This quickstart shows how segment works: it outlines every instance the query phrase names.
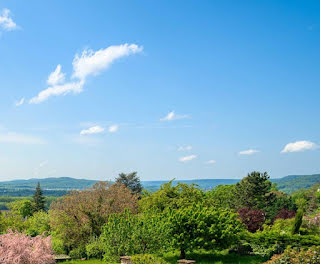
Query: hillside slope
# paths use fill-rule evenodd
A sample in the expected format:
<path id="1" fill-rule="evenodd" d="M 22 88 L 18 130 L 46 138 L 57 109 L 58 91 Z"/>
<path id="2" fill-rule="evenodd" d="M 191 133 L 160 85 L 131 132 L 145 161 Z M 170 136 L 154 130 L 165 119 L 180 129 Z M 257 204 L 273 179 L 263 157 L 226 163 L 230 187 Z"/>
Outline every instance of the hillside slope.
<path id="1" fill-rule="evenodd" d="M 300 189 L 304 189 L 309 188 L 313 185 L 317 183 L 320 183 L 320 174 L 315 174 L 311 175 L 292 175 L 277 179 L 272 179 L 272 182 L 277 183 L 278 189 L 287 193 L 291 193 Z"/>

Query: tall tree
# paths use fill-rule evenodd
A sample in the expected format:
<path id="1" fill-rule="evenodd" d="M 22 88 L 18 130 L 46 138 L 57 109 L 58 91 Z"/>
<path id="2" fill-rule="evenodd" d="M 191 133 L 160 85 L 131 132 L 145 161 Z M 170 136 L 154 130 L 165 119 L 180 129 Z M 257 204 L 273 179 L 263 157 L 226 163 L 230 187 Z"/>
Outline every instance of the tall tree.
<path id="1" fill-rule="evenodd" d="M 236 184 L 235 192 L 237 197 L 238 205 L 239 208 L 245 207 L 250 208 L 259 208 L 261 209 L 265 207 L 266 203 L 266 198 L 267 200 L 266 194 L 271 191 L 271 187 L 272 185 L 269 179 L 267 172 L 262 173 L 254 171 L 243 178 L 240 182 Z"/>
<path id="2" fill-rule="evenodd" d="M 38 182 L 35 193 L 34 193 L 33 197 L 34 205 L 34 209 L 36 212 L 45 210 L 45 198 L 41 189 L 40 184 L 39 182 Z"/>
<path id="3" fill-rule="evenodd" d="M 131 190 L 133 194 L 137 194 L 142 192 L 142 186 L 140 180 L 141 179 L 137 176 L 137 172 L 132 172 L 132 173 L 125 174 L 127 173 L 120 173 L 118 177 L 116 179 L 116 183 L 122 184 L 126 186 L 127 188 Z"/>

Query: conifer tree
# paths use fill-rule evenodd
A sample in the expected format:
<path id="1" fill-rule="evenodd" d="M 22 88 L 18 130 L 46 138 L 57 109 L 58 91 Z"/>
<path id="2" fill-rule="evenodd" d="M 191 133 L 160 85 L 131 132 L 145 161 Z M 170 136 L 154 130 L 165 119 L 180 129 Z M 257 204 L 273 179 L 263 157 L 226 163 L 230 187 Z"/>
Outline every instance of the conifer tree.
<path id="1" fill-rule="evenodd" d="M 292 234 L 298 234 L 301 226 L 302 225 L 303 215 L 304 214 L 302 210 L 300 208 L 297 212 L 294 222 L 294 224 L 292 228 Z"/>
<path id="2" fill-rule="evenodd" d="M 45 210 L 45 196 L 44 198 L 43 193 L 40 186 L 40 185 L 39 181 L 38 184 L 36 188 L 36 190 L 33 196 L 34 206 L 35 213 L 36 212 Z"/>

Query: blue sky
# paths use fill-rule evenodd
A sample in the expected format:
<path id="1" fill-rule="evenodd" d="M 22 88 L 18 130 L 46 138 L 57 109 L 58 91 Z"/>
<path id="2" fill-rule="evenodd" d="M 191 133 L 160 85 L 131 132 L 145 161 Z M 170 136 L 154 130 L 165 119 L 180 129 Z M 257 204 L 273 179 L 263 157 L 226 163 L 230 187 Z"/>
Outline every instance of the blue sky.
<path id="1" fill-rule="evenodd" d="M 1 0 L 0 8 L 0 180 L 27 178 L 60 177 L 64 176 L 95 179 L 112 179 L 120 172 L 137 171 L 142 180 L 196 179 L 205 178 L 241 178 L 253 170 L 268 171 L 272 178 L 293 174 L 319 173 L 320 143 L 319 100 L 320 62 L 320 3 L 316 1 L 75 1 L 29 1 Z"/>

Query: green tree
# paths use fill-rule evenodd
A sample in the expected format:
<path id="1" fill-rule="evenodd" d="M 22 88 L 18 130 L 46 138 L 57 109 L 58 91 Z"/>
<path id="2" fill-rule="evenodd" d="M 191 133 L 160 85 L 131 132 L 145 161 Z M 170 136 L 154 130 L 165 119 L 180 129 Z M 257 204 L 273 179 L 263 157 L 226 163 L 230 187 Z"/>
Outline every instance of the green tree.
<path id="1" fill-rule="evenodd" d="M 168 247 L 169 243 L 168 229 L 166 228 L 164 215 L 152 211 L 148 211 L 135 215 L 126 210 L 125 212 L 118 214 L 112 214 L 105 225 L 103 226 L 103 230 L 100 238 L 105 246 L 105 254 L 104 259 L 108 261 L 115 261 L 119 260 L 119 257 L 125 255 L 130 255 L 152 253 L 161 253 Z"/>
<path id="2" fill-rule="evenodd" d="M 224 209 L 220 208 L 207 207 L 195 204 L 195 205 L 178 209 L 169 208 L 166 212 L 167 214 L 166 221 L 168 228 L 171 241 L 174 248 L 179 249 L 180 253 L 180 258 L 185 259 L 187 251 L 191 251 L 196 248 L 208 249 L 217 248 L 219 249 L 226 248 L 237 243 L 240 233 L 242 233 L 244 229 L 243 224 L 238 219 L 236 214 Z"/>
<path id="3" fill-rule="evenodd" d="M 141 179 L 137 176 L 137 172 L 132 172 L 132 173 L 125 174 L 127 173 L 120 173 L 118 177 L 116 179 L 116 183 L 123 184 L 135 194 L 141 193 L 143 188 L 142 187 L 140 180 Z"/>
<path id="4" fill-rule="evenodd" d="M 157 209 L 160 211 L 162 211 L 169 207 L 176 209 L 188 206 L 195 203 L 203 203 L 205 200 L 205 195 L 203 191 L 196 187 L 196 185 L 192 184 L 191 185 L 179 183 L 174 187 L 171 181 L 162 185 L 159 190 L 151 194 L 147 194 L 143 197 L 139 203 L 143 210 Z"/>
<path id="5" fill-rule="evenodd" d="M 33 214 L 34 204 L 29 200 L 22 200 L 18 201 L 15 201 L 8 204 L 7 206 L 10 211 L 15 212 L 24 218 L 27 217 L 31 216 Z"/>
<path id="6" fill-rule="evenodd" d="M 48 213 L 43 211 L 40 211 L 33 214 L 33 215 L 26 220 L 26 228 L 25 233 L 32 236 L 33 237 L 39 235 L 41 235 L 50 231 L 50 222 Z"/>
<path id="7" fill-rule="evenodd" d="M 268 176 L 267 172 L 262 173 L 254 171 L 243 178 L 240 182 L 236 184 L 235 192 L 237 197 L 238 205 L 239 208 L 243 207 L 254 208 L 259 208 L 261 209 L 265 207 L 266 199 L 266 195 L 271 189 L 272 184 L 269 180 L 269 176 Z"/>
<path id="8" fill-rule="evenodd" d="M 237 198 L 235 194 L 235 185 L 219 185 L 212 189 L 213 190 L 206 192 L 206 196 L 210 204 L 217 206 L 222 208 L 235 209 L 237 200 Z"/>
<path id="9" fill-rule="evenodd" d="M 300 233 L 299 232 L 300 228 L 302 224 L 303 216 L 303 210 L 299 209 L 297 212 L 292 229 L 292 235 Z"/>
<path id="10" fill-rule="evenodd" d="M 116 213 L 120 213 L 127 209 L 133 212 L 137 212 L 138 208 L 137 203 L 138 199 L 137 195 L 131 193 L 129 189 L 123 185 L 117 184 L 110 185 L 104 182 L 101 182 L 96 184 L 90 189 L 82 191 L 74 191 L 52 203 L 49 210 L 50 222 L 50 226 L 54 235 L 63 245 L 65 250 L 68 252 L 82 248 L 85 252 L 85 244 L 93 237 L 99 237 L 101 233 L 101 229 L 108 219 L 109 215 Z"/>
<path id="11" fill-rule="evenodd" d="M 41 189 L 40 184 L 39 182 L 38 182 L 34 195 L 33 194 L 34 210 L 35 212 L 42 211 L 46 210 L 45 209 L 45 198 Z"/>

